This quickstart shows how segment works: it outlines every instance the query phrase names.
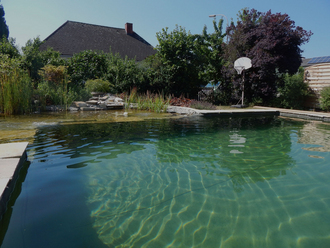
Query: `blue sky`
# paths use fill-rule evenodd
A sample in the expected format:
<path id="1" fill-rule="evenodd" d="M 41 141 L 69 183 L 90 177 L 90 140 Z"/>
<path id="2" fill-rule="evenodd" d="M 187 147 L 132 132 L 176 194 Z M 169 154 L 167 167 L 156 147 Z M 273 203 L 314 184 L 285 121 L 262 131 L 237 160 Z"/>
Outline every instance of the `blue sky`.
<path id="1" fill-rule="evenodd" d="M 303 0 L 195 0 L 98 0 L 92 1 L 82 0 L 0 0 L 5 10 L 5 18 L 12 38 L 16 38 L 16 43 L 20 46 L 25 45 L 26 41 L 39 36 L 42 40 L 46 38 L 61 25 L 68 20 L 88 23 L 113 27 L 123 28 L 126 22 L 133 22 L 133 30 L 155 47 L 158 43 L 155 34 L 167 26 L 170 31 L 174 29 L 176 24 L 195 34 L 200 34 L 206 24 L 209 32 L 213 31 L 212 22 L 213 18 L 209 18 L 209 14 L 224 14 L 230 20 L 237 21 L 237 14 L 243 7 L 254 8 L 262 12 L 270 10 L 274 13 L 286 13 L 295 21 L 296 25 L 314 33 L 308 44 L 301 46 L 304 51 L 303 56 L 307 57 L 330 56 L 330 0 L 315 0 L 311 1 Z"/>

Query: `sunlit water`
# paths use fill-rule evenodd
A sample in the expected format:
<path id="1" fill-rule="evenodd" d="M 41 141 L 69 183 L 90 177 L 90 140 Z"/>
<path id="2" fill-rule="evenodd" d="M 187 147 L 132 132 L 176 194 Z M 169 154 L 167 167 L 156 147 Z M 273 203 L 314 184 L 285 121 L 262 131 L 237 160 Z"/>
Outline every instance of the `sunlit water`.
<path id="1" fill-rule="evenodd" d="M 297 122 L 274 118 L 234 119 L 192 117 L 188 118 L 153 120 L 116 123 L 57 125 L 40 127 L 28 149 L 30 164 L 20 193 L 12 209 L 1 224 L 2 247 L 182 247 L 330 247 L 330 155 L 329 151 L 330 127 L 322 124 Z"/>

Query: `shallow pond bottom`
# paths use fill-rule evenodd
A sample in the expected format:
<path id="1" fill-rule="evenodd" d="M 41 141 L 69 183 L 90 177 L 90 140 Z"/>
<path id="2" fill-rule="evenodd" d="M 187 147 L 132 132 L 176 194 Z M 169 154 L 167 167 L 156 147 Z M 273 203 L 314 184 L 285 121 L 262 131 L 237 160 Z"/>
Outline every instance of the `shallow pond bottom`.
<path id="1" fill-rule="evenodd" d="M 329 142 L 330 132 L 329 126 L 319 126 L 313 134 L 308 127 L 308 123 L 290 121 L 277 118 L 220 118 L 191 117 L 176 119 L 165 119 L 118 123 L 75 124 L 43 127 L 38 130 L 28 150 L 30 164 L 18 196 L 7 219 L 7 225 L 1 221 L 2 247 L 330 247 L 330 224 L 329 167 L 330 155 L 325 144 Z M 310 142 L 306 135 L 315 136 L 316 132 L 323 139 L 317 144 Z"/>

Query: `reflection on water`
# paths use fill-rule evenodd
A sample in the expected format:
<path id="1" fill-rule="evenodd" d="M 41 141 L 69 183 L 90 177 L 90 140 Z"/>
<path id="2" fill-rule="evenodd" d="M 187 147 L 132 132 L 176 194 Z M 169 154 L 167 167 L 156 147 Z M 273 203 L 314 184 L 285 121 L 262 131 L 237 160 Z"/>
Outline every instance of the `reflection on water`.
<path id="1" fill-rule="evenodd" d="M 237 148 L 235 149 L 230 151 L 230 153 L 244 153 L 238 150 L 237 151 L 238 147 L 244 147 L 244 143 L 246 142 L 246 138 L 244 136 L 240 135 L 238 131 L 232 131 L 230 132 L 233 134 L 229 135 L 230 139 L 230 142 L 231 144 L 227 146 L 230 147 Z"/>
<path id="2" fill-rule="evenodd" d="M 140 121 L 155 118 L 167 118 L 172 115 L 165 113 L 154 113 L 136 110 L 128 110 L 124 116 L 125 110 L 112 110 L 110 111 L 94 111 L 52 112 L 33 114 L 28 115 L 6 116 L 0 116 L 0 143 L 18 142 L 27 141 L 32 144 L 35 133 L 37 129 L 46 126 L 65 125 L 76 124 L 121 122 Z"/>
<path id="3" fill-rule="evenodd" d="M 20 196 L 15 204 L 12 219 L 2 247 L 14 247 L 21 243 L 26 247 L 36 247 L 36 232 L 47 247 L 100 247 L 95 238 L 108 247 L 328 247 L 330 243 L 330 224 L 329 167 L 330 153 L 325 151 L 321 152 L 306 148 L 319 147 L 316 143 L 300 143 L 304 123 L 271 118 L 257 118 L 231 119 L 191 117 L 191 118 L 153 120 L 121 123 L 109 123 L 50 126 L 40 129 L 35 137 L 35 143 L 29 148 L 30 168 Z M 314 159 L 322 153 L 322 158 Z M 25 231 L 20 231 L 23 226 Z"/>
<path id="4" fill-rule="evenodd" d="M 310 122 L 305 124 L 303 128 L 299 131 L 299 143 L 316 145 L 318 146 L 309 147 L 303 149 L 310 150 L 324 152 L 330 152 L 330 125 L 326 123 L 314 122 Z"/>

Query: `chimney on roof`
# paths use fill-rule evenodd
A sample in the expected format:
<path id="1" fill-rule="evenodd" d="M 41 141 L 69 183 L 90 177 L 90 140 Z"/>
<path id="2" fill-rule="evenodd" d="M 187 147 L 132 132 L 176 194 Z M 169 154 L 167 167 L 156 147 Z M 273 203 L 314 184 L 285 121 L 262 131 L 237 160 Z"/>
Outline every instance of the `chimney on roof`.
<path id="1" fill-rule="evenodd" d="M 128 34 L 129 35 L 134 33 L 133 30 L 133 24 L 131 23 L 126 23 L 125 26 L 126 34 Z"/>

